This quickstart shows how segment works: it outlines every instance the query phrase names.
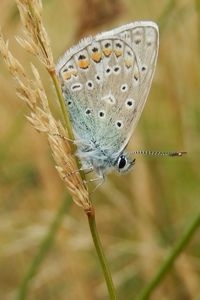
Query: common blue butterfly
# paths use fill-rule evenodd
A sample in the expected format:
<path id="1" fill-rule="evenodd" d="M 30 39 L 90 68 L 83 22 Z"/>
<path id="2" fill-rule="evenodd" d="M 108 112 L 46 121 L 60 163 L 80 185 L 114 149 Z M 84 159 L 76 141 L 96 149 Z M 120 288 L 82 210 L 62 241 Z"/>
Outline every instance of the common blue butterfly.
<path id="1" fill-rule="evenodd" d="M 126 150 L 127 145 L 141 114 L 147 98 L 155 69 L 158 52 L 159 42 L 159 34 L 158 27 L 154 22 L 148 21 L 138 21 L 84 39 L 67 51 L 58 63 L 56 68 L 61 84 L 63 93 L 69 112 L 75 137 L 77 142 L 77 155 L 81 160 L 83 169 L 87 169 L 95 171 L 99 177 L 103 177 L 106 172 L 111 169 L 115 169 L 120 172 L 124 172 L 130 169 L 134 163 L 134 161 Z"/>

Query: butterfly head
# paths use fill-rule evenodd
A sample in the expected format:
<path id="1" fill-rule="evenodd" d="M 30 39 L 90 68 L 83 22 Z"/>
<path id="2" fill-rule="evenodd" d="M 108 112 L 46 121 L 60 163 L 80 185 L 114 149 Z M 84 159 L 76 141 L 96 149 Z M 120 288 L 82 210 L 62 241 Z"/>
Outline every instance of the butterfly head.
<path id="1" fill-rule="evenodd" d="M 126 172 L 130 169 L 132 168 L 132 167 L 135 163 L 135 159 L 130 158 L 128 155 L 124 154 L 120 154 L 117 159 L 115 163 L 115 168 L 116 168 L 118 172 L 122 173 Z"/>

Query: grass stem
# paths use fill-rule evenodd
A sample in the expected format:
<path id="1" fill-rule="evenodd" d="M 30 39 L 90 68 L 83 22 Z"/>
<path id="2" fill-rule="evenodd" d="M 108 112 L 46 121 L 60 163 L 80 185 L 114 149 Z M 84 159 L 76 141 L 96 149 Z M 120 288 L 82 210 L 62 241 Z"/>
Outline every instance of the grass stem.
<path id="1" fill-rule="evenodd" d="M 87 215 L 91 233 L 96 251 L 101 265 L 104 276 L 109 294 L 109 299 L 112 300 L 116 300 L 116 295 L 114 286 L 111 274 L 102 246 L 99 236 L 98 231 L 96 226 L 95 213 L 94 209 L 90 211 L 87 211 Z"/>
<path id="2" fill-rule="evenodd" d="M 38 272 L 41 265 L 46 256 L 49 249 L 53 242 L 57 232 L 64 217 L 72 202 L 69 198 L 70 197 L 66 197 L 63 201 L 60 207 L 57 212 L 53 221 L 49 228 L 48 232 L 47 233 L 40 244 L 40 245 L 37 252 L 22 281 L 17 295 L 15 300 L 25 300 L 27 297 L 29 286 L 32 279 Z"/>
<path id="3" fill-rule="evenodd" d="M 53 72 L 49 72 L 50 75 L 52 79 L 56 92 L 59 102 L 61 109 L 65 124 L 65 126 L 67 129 L 69 136 L 69 137 L 71 140 L 75 140 L 74 135 L 73 133 L 71 124 L 68 111 L 66 107 L 62 93 L 60 86 L 60 82 L 59 84 L 58 79 L 55 73 L 55 71 L 51 71 Z M 72 146 L 74 145 L 72 142 Z M 74 148 L 73 150 L 75 150 Z"/>
<path id="4" fill-rule="evenodd" d="M 195 216 L 191 223 L 181 237 L 177 243 L 171 251 L 168 256 L 164 262 L 161 266 L 157 273 L 145 288 L 144 288 L 139 296 L 136 300 L 147 300 L 164 277 L 169 271 L 173 264 L 177 258 L 182 252 L 187 245 L 194 234 L 199 227 L 200 225 L 200 214 L 196 215 L 198 216 Z"/>

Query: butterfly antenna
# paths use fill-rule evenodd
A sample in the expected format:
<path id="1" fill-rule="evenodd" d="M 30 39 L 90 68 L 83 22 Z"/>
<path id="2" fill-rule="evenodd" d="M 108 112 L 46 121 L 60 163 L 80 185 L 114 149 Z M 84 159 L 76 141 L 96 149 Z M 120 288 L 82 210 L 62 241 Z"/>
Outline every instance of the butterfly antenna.
<path id="1" fill-rule="evenodd" d="M 158 151 L 144 150 L 138 150 L 131 152 L 131 154 L 142 155 L 157 156 L 170 156 L 172 157 L 179 156 L 179 157 L 187 153 L 188 152 L 183 151 L 177 152 L 169 152 L 171 151 L 167 152 Z"/>

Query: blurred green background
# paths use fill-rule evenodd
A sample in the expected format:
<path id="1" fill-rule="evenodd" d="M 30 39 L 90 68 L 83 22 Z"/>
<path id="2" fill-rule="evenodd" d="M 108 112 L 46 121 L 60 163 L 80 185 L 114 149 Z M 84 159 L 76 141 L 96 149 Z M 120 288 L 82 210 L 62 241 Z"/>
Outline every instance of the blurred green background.
<path id="1" fill-rule="evenodd" d="M 158 22 L 160 29 L 160 49 L 156 71 L 149 97 L 141 118 L 129 145 L 129 149 L 174 150 L 188 150 L 188 155 L 181 158 L 137 157 L 135 168 L 126 175 L 109 174 L 106 183 L 94 194 L 98 228 L 111 269 L 117 291 L 118 299 L 129 300 L 134 299 L 145 285 L 150 281 L 171 248 L 200 209 L 199 193 L 200 189 L 200 165 L 199 160 L 200 142 L 200 1 L 182 0 L 173 1 L 109 0 L 105 1 L 95 0 L 64 1 L 46 0 L 44 4 L 43 18 L 50 38 L 55 60 L 69 47 L 78 41 L 81 37 L 137 20 L 152 20 Z M 0 206 L 0 299 L 7 300 L 13 299 L 19 286 L 63 200 L 67 196 L 67 192 L 55 169 L 54 164 L 46 138 L 34 130 L 24 117 L 29 113 L 25 104 L 16 98 L 14 83 L 1 58 L 0 61 Z M 47 300 L 78 300 L 102 300 L 108 298 L 100 267 L 95 254 L 85 213 L 72 202 L 69 207 L 53 243 L 37 273 L 31 283 L 27 299 Z M 198 231 L 152 296 L 152 300 L 181 300 L 200 299 L 200 235 Z M 32 56 L 24 52 L 16 42 L 14 36 L 23 34 L 17 8 L 14 1 L 4 0 L 0 2 L 0 24 L 5 36 L 9 39 L 12 51 L 25 67 L 30 71 L 29 63 L 33 61 L 41 71 L 44 84 L 53 108 L 57 109 L 52 84 L 48 75 Z"/>

